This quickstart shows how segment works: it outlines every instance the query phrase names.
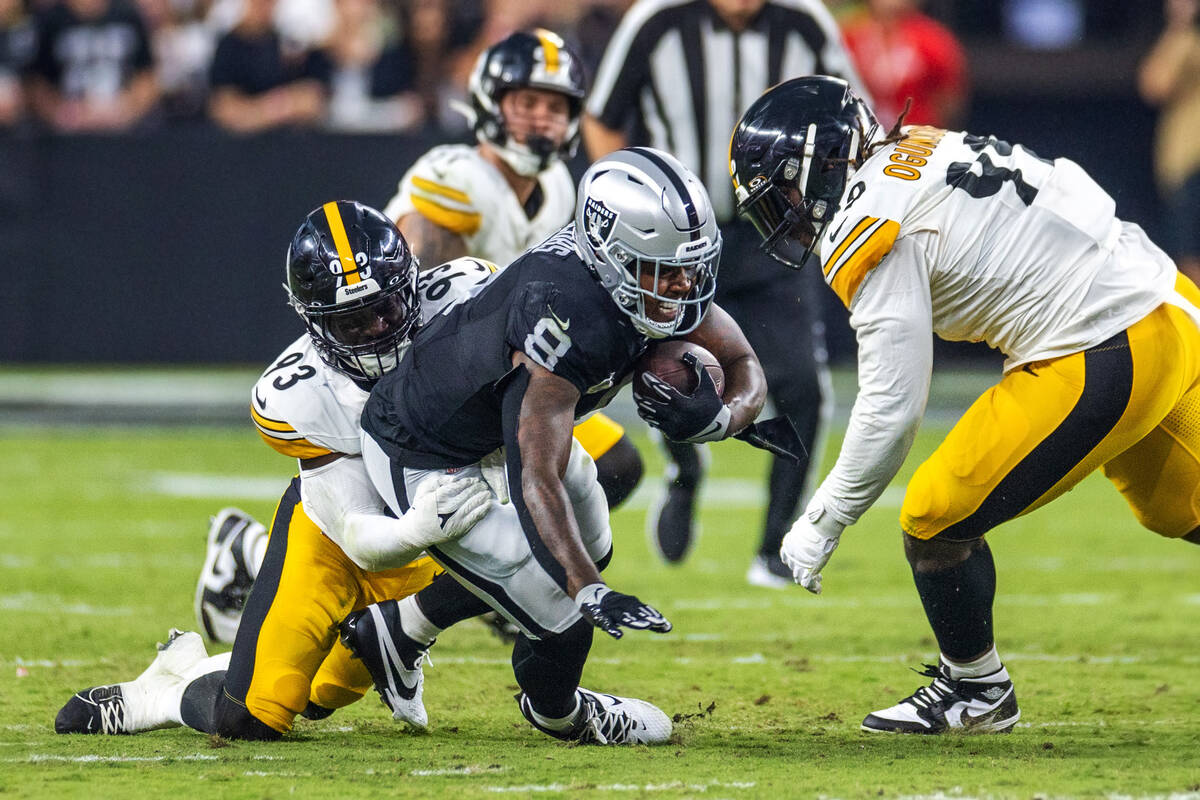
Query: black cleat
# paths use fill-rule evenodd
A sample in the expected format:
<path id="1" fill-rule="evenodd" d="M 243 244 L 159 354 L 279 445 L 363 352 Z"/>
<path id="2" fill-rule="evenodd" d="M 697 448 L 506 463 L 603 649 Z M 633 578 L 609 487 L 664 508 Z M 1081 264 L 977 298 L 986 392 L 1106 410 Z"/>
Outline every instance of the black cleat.
<path id="1" fill-rule="evenodd" d="M 266 528 L 243 511 L 230 507 L 221 510 L 211 521 L 207 537 L 206 557 L 197 585 L 194 600 L 196 619 L 211 641 L 227 644 L 233 644 L 248 594 L 252 587 L 259 564 L 250 563 L 259 540 L 268 535 Z"/>
<path id="2" fill-rule="evenodd" d="M 953 731 L 972 733 L 1005 733 L 1011 731 L 1020 717 L 1013 684 L 1004 666 L 991 675 L 975 678 L 951 679 L 945 665 L 927 665 L 918 674 L 933 678 L 932 682 L 892 707 L 873 712 L 866 717 L 861 726 L 863 731 L 882 732 L 935 734 Z"/>
<path id="3" fill-rule="evenodd" d="M 428 726 L 427 712 L 423 704 L 423 662 L 427 656 L 427 648 L 422 648 L 404 633 L 400 621 L 397 600 L 388 600 L 351 613 L 338 625 L 341 640 L 354 656 L 361 659 L 371 675 L 381 700 L 391 711 L 394 719 L 422 729 Z"/>
<path id="4" fill-rule="evenodd" d="M 131 732 L 126 725 L 126 706 L 121 686 L 114 684 L 89 688 L 75 694 L 58 713 L 55 720 L 55 731 L 59 734 L 97 734 L 112 735 L 127 734 Z"/>

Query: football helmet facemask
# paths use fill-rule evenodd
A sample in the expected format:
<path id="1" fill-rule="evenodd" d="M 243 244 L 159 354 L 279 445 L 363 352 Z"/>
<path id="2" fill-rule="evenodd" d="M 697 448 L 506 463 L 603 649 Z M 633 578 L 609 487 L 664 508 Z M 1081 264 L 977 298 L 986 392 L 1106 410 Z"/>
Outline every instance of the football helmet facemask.
<path id="1" fill-rule="evenodd" d="M 326 364 L 354 380 L 370 382 L 396 366 L 410 342 L 411 334 L 420 322 L 420 303 L 417 288 L 418 263 L 397 227 L 382 212 L 354 201 L 332 201 L 311 212 L 296 232 L 288 248 L 286 286 L 290 303 L 304 321 L 318 354 Z"/>
<path id="2" fill-rule="evenodd" d="M 787 81 L 768 90 L 741 116 L 730 142 L 730 167 L 739 213 L 751 222 L 763 238 L 762 249 L 778 261 L 792 268 L 801 268 L 838 208 L 850 176 L 864 159 L 869 146 L 879 134 L 879 124 L 873 112 L 844 80 L 825 76 L 811 76 Z"/>
<path id="3" fill-rule="evenodd" d="M 709 197 L 699 179 L 671 155 L 651 148 L 637 147 L 619 150 L 595 162 L 582 178 L 576 207 L 573 234 L 578 251 L 602 285 L 643 334 L 657 339 L 688 333 L 700 324 L 714 295 L 722 240 Z"/>
<path id="4" fill-rule="evenodd" d="M 470 115 L 477 138 L 495 148 L 503 159 L 520 175 L 532 177 L 545 170 L 555 159 L 572 157 L 577 147 L 580 135 L 580 118 L 586 86 L 583 64 L 578 55 L 556 34 L 543 28 L 514 33 L 486 50 L 478 57 L 469 80 L 471 103 Z M 511 137 L 501 109 L 501 99 L 506 92 L 523 87 L 560 93 L 567 98 L 569 110 L 568 132 L 560 143 L 543 136 L 529 136 L 524 143 L 518 143 Z"/>

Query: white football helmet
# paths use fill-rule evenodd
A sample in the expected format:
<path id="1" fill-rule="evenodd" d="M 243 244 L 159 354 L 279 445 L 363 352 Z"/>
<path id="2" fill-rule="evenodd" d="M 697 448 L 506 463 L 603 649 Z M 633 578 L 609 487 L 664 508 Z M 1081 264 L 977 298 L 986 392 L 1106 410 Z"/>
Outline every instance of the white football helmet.
<path id="1" fill-rule="evenodd" d="M 638 147 L 619 150 L 593 163 L 582 179 L 575 212 L 574 236 L 577 248 L 604 288 L 640 331 L 651 338 L 661 338 L 685 334 L 699 326 L 713 297 L 722 241 L 708 194 L 699 179 L 672 155 L 651 148 Z M 660 274 L 679 267 L 690 280 L 690 288 L 683 297 L 670 297 L 658 293 Z"/>

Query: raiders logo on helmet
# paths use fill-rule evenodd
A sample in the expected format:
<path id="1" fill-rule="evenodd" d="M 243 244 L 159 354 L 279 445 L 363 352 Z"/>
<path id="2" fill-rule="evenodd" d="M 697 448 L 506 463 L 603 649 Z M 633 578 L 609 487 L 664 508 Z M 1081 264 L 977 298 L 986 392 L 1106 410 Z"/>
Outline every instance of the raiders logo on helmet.
<path id="1" fill-rule="evenodd" d="M 611 237 L 617 218 L 617 213 L 606 206 L 603 202 L 592 197 L 588 197 L 585 202 L 584 215 L 586 226 L 586 234 L 590 243 L 597 248 L 602 248 Z"/>

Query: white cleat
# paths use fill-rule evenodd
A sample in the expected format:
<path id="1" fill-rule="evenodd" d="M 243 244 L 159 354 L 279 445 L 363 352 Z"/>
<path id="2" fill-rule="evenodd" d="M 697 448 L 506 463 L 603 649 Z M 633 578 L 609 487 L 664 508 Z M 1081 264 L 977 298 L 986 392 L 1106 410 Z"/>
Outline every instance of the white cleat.
<path id="1" fill-rule="evenodd" d="M 522 712 L 528 721 L 537 729 L 555 738 L 593 744 L 640 744 L 649 745 L 666 743 L 672 731 L 672 721 L 662 710 L 643 700 L 620 697 L 579 688 L 577 692 L 581 707 L 578 719 L 571 728 L 558 731 L 547 728 L 537 723 L 532 714 L 532 708 L 526 695 L 522 692 L 517 698 Z"/>

